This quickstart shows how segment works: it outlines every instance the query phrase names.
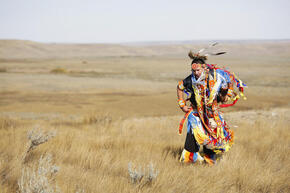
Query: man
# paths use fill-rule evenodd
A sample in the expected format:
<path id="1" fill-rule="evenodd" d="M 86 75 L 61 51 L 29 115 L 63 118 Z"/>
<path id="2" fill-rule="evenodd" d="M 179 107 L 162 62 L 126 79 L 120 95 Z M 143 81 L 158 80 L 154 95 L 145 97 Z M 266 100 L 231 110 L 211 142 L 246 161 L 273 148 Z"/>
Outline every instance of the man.
<path id="1" fill-rule="evenodd" d="M 187 130 L 187 134 L 183 151 L 180 160 L 182 162 L 189 162 L 193 163 L 200 162 L 205 162 L 211 165 L 215 163 L 218 156 L 224 152 L 228 151 L 233 143 L 233 132 L 228 127 L 221 114 L 218 109 L 218 104 L 226 102 L 237 95 L 233 95 L 233 86 L 232 81 L 235 77 L 227 71 L 205 63 L 207 57 L 190 52 L 189 55 L 192 60 L 191 67 L 193 73 L 178 84 L 177 89 L 178 104 L 182 111 L 186 113 L 186 114 L 180 125 L 179 129 L 181 134 L 184 121 L 188 117 Z M 188 99 L 190 102 L 190 106 L 186 106 L 186 101 L 183 97 L 184 92 L 191 95 Z"/>

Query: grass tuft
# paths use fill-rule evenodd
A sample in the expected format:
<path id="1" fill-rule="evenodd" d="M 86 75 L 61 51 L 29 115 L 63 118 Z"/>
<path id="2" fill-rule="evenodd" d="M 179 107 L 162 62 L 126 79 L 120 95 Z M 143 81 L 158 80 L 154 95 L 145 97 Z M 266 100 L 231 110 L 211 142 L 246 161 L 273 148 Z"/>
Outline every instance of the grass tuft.
<path id="1" fill-rule="evenodd" d="M 58 74 L 62 74 L 67 73 L 67 70 L 63 68 L 57 67 L 59 68 L 55 68 L 50 71 L 52 73 Z"/>
<path id="2" fill-rule="evenodd" d="M 45 154 L 47 155 L 42 155 L 39 160 L 37 166 L 28 167 L 28 166 L 22 169 L 22 173 L 18 183 L 19 190 L 18 193 L 60 193 L 60 191 L 58 187 L 55 182 L 56 181 L 55 176 L 55 174 L 59 171 L 59 167 L 54 165 L 52 162 L 52 158 L 51 154 Z"/>
<path id="3" fill-rule="evenodd" d="M 138 167 L 138 171 L 135 167 L 134 169 L 131 162 L 129 162 L 128 167 L 128 171 L 130 178 L 131 183 L 133 183 L 134 184 L 143 182 L 143 185 L 151 184 L 157 177 L 158 173 L 158 170 L 154 169 L 154 167 L 152 163 L 150 163 L 147 167 L 147 171 L 146 168 L 142 168 L 141 166 Z"/>
<path id="4" fill-rule="evenodd" d="M 0 73 L 4 73 L 8 71 L 7 68 L 1 67 L 0 69 Z"/>

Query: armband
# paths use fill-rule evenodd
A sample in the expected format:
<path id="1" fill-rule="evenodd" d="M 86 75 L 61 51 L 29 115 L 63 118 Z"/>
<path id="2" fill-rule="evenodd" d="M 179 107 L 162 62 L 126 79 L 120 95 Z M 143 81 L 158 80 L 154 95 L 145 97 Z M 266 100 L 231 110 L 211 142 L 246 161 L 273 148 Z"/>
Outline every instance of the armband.
<path id="1" fill-rule="evenodd" d="M 178 102 L 179 107 L 182 108 L 185 106 L 185 101 L 183 99 L 179 99 Z"/>
<path id="2" fill-rule="evenodd" d="M 178 87 L 180 90 L 184 90 L 185 89 L 183 83 L 183 81 L 181 81 L 178 83 Z"/>
<path id="3" fill-rule="evenodd" d="M 234 96 L 232 95 L 234 94 L 232 89 L 228 89 L 227 95 L 230 97 Z"/>

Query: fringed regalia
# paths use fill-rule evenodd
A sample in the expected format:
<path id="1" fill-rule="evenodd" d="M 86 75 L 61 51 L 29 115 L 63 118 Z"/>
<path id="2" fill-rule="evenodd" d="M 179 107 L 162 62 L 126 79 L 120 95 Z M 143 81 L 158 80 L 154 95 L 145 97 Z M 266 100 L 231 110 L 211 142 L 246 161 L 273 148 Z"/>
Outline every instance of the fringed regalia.
<path id="1" fill-rule="evenodd" d="M 226 123 L 219 109 L 223 107 L 233 106 L 239 98 L 239 95 L 245 98 L 243 94 L 243 87 L 247 86 L 234 74 L 224 69 L 219 68 L 215 65 L 206 64 L 204 74 L 196 80 L 194 74 L 192 74 L 178 84 L 178 88 L 184 91 L 188 96 L 191 95 L 188 99 L 191 103 L 192 108 L 184 117 L 180 122 L 179 133 L 181 134 L 185 120 L 188 119 L 187 128 L 187 133 L 185 146 L 180 159 L 181 162 L 205 162 L 209 164 L 214 164 L 219 156 L 230 149 L 234 141 L 234 133 Z M 228 104 L 220 104 L 226 96 Z M 201 152 L 201 146 L 203 149 Z"/>

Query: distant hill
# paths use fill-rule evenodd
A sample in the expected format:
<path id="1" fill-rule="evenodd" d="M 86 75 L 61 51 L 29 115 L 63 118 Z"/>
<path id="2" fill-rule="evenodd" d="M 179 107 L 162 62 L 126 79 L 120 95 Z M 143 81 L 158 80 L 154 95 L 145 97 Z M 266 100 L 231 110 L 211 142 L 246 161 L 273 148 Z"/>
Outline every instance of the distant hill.
<path id="1" fill-rule="evenodd" d="M 0 40 L 0 60 L 31 59 L 58 59 L 81 58 L 107 57 L 112 56 L 162 56 L 185 57 L 190 49 L 196 51 L 204 47 L 213 42 L 214 41 L 192 41 L 170 42 L 147 42 L 115 44 L 77 44 L 55 43 L 42 43 L 24 40 Z M 227 51 L 231 55 L 239 55 L 243 56 L 272 54 L 285 56 L 290 54 L 290 40 L 241 40 L 239 41 L 219 41 L 222 43 L 218 46 L 216 46 L 215 50 L 222 51 Z"/>

